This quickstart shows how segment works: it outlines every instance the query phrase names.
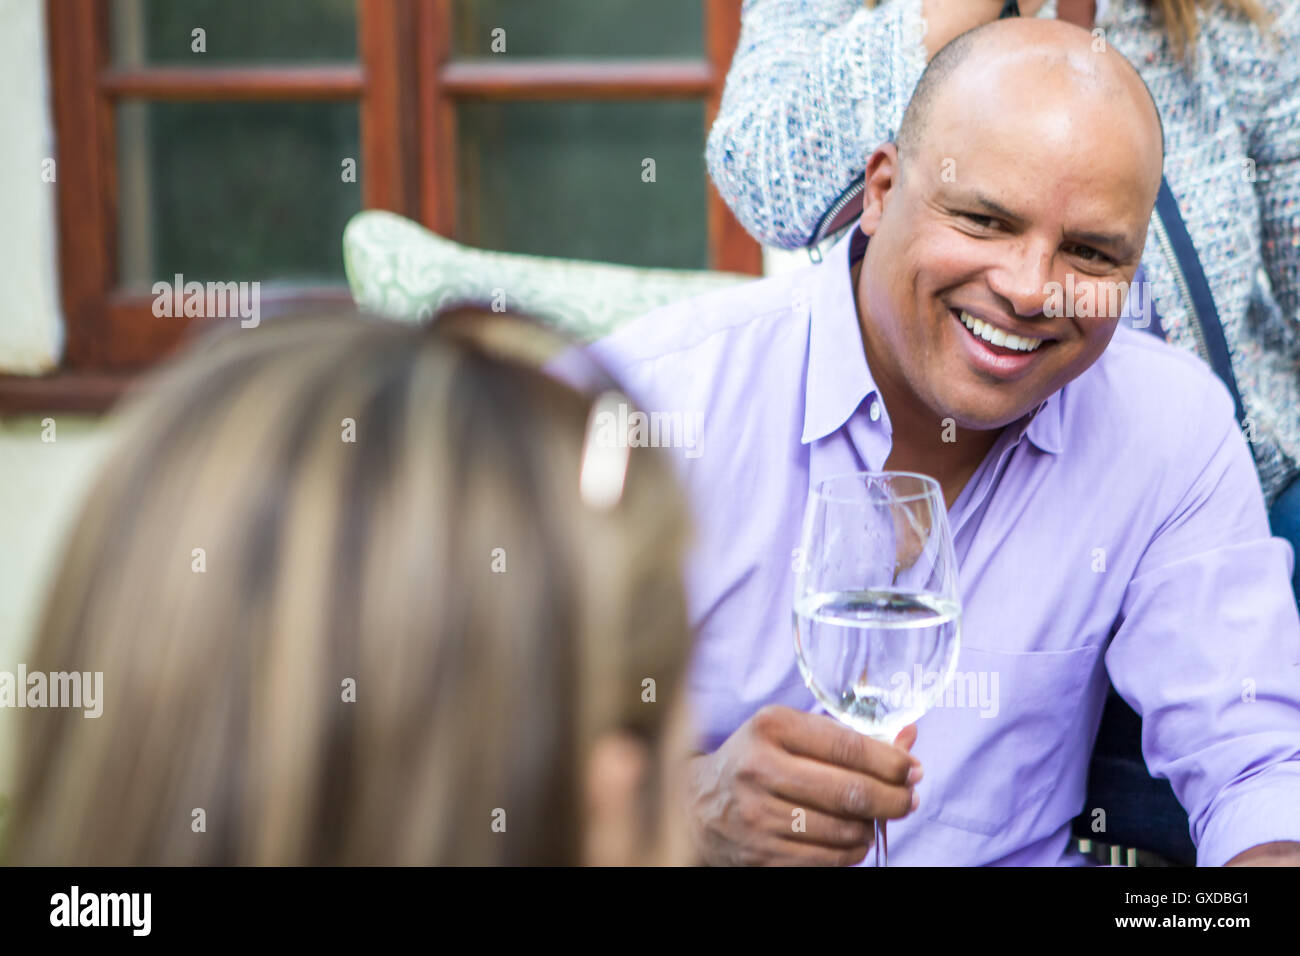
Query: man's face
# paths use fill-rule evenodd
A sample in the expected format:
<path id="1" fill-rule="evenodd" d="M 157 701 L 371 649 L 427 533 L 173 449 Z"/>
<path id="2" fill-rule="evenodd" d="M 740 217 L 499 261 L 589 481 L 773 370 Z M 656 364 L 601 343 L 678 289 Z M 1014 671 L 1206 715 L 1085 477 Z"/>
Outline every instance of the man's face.
<path id="1" fill-rule="evenodd" d="M 1109 344 L 1139 260 L 1159 179 L 1159 143 L 1128 104 L 1052 106 L 1053 96 L 1042 96 L 1043 107 L 1019 108 L 1025 99 L 1005 74 L 975 97 L 958 91 L 935 104 L 921 143 L 900 161 L 892 146 L 883 147 L 871 158 L 862 227 L 871 238 L 857 289 L 865 342 L 875 369 L 905 397 L 964 428 L 984 430 L 1002 427 L 1036 408 L 1045 398 L 1088 368 Z"/>

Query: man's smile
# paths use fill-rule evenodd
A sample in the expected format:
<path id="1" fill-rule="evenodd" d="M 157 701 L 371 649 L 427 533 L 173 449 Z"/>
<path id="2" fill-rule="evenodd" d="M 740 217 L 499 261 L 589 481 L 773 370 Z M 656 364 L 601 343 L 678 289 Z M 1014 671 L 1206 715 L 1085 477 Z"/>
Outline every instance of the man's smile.
<path id="1" fill-rule="evenodd" d="M 979 371 L 1004 380 L 1018 379 L 1028 372 L 1056 342 L 1054 338 L 1033 336 L 1011 332 L 983 319 L 975 317 L 965 310 L 949 309 L 954 321 L 962 330 L 961 336 L 969 362 Z"/>

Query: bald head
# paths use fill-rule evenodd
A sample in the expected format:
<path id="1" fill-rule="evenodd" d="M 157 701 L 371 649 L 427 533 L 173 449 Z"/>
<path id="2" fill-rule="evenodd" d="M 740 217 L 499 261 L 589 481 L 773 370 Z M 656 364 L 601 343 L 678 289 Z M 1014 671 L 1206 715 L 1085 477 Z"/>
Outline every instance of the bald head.
<path id="1" fill-rule="evenodd" d="M 1077 93 L 1078 98 L 1103 103 L 1110 110 L 1130 110 L 1139 123 L 1151 123 L 1158 146 L 1157 158 L 1163 166 L 1164 140 L 1162 121 L 1148 88 L 1130 62 L 1101 39 L 1076 26 L 1059 20 L 1031 18 L 1008 18 L 990 22 L 955 37 L 932 57 L 921 77 L 907 107 L 895 139 L 901 158 L 914 154 L 931 129 L 931 117 L 950 89 L 961 88 L 994 95 L 993 81 L 1001 73 L 1003 85 L 1032 98 L 1049 87 Z M 1015 109 L 1020 105 L 1013 100 L 1003 104 L 1005 109 Z"/>

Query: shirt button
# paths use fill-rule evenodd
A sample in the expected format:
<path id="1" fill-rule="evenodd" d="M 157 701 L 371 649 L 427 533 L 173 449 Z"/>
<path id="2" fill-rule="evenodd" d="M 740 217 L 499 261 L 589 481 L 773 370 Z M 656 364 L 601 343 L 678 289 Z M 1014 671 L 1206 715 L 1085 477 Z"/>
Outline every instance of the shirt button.
<path id="1" fill-rule="evenodd" d="M 880 406 L 878 400 L 872 399 L 869 406 L 869 416 L 873 422 L 879 420 L 881 413 Z"/>

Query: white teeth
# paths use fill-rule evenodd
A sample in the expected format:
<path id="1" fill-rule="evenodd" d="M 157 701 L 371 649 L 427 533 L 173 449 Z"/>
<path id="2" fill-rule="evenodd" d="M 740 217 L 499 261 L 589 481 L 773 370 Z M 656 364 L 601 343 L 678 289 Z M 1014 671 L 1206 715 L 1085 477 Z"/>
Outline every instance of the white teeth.
<path id="1" fill-rule="evenodd" d="M 1045 340 L 1012 334 L 973 317 L 963 309 L 960 313 L 961 320 L 972 333 L 994 345 L 1021 351 L 1032 352 L 1042 344 Z"/>

